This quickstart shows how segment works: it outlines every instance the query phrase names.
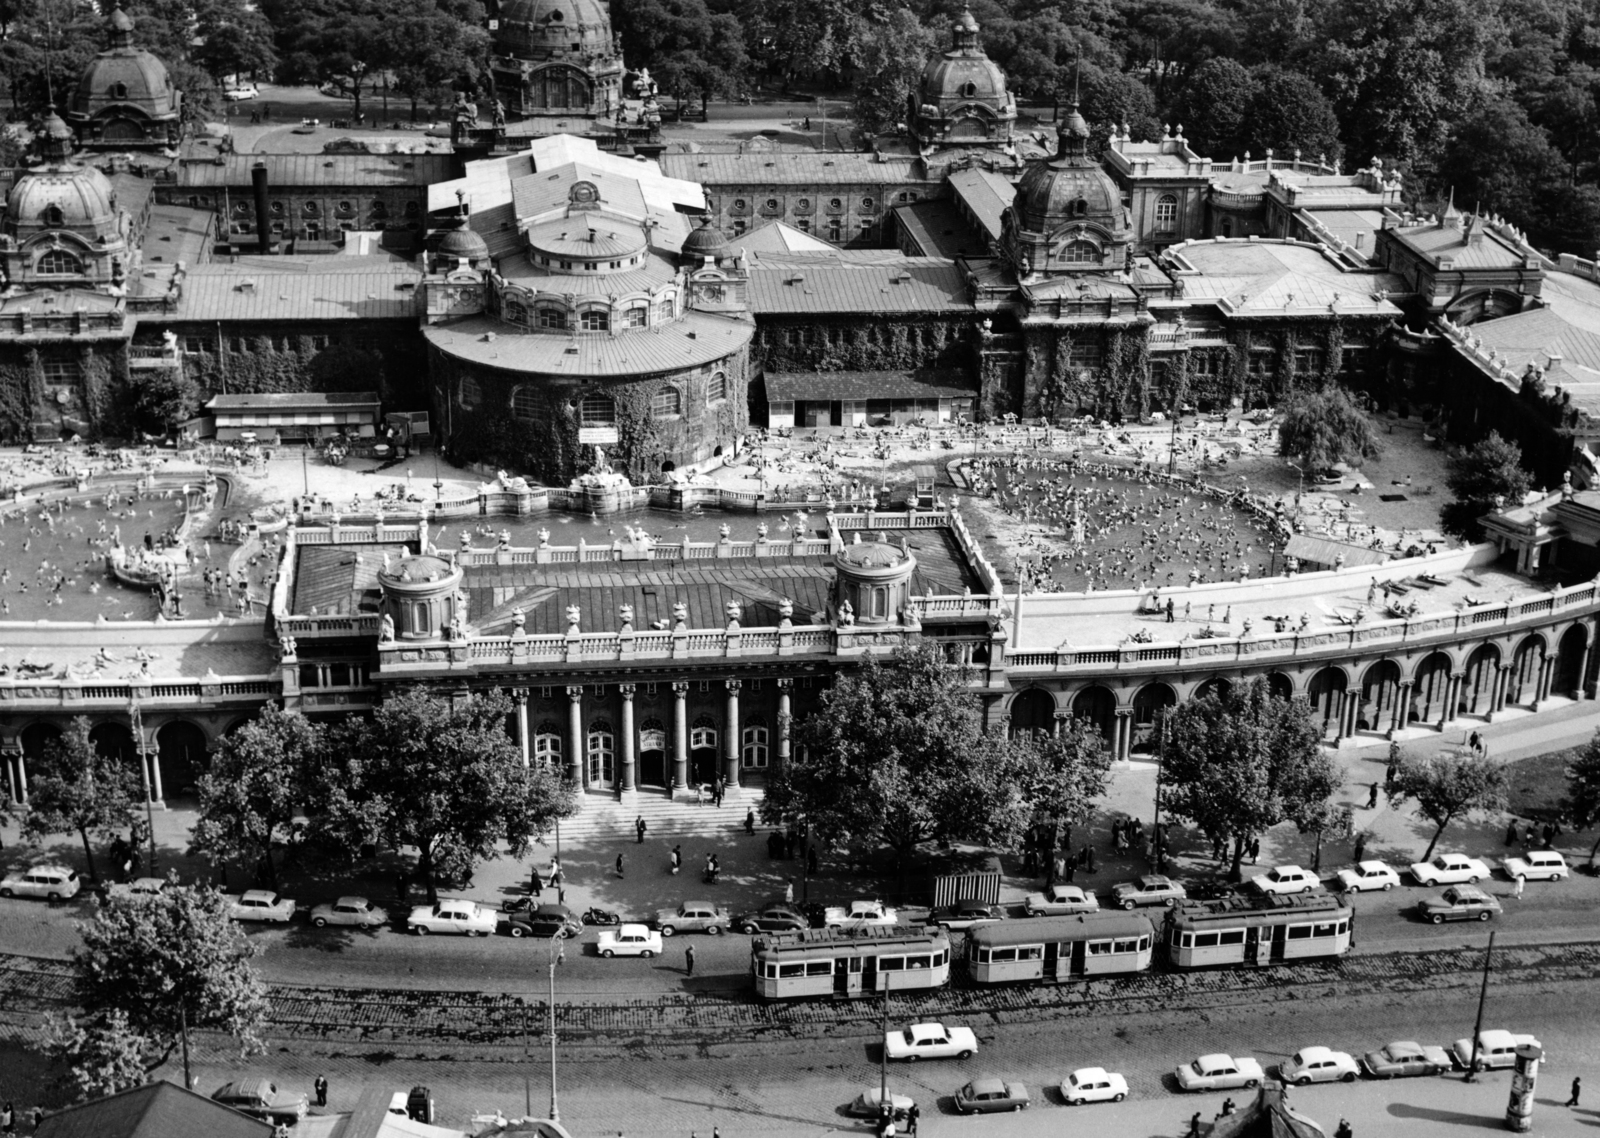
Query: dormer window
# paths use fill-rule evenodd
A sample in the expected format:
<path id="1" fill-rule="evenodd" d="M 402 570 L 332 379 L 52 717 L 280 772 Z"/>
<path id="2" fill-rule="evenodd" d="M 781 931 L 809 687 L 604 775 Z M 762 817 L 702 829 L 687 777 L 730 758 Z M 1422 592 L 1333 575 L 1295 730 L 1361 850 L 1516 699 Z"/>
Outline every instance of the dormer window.
<path id="1" fill-rule="evenodd" d="M 128 96 L 128 87 L 123 83 L 117 82 L 110 85 L 108 92 L 110 98 L 118 100 L 125 100 Z"/>
<path id="2" fill-rule="evenodd" d="M 1088 204 L 1086 199 L 1079 198 L 1073 204 L 1073 215 L 1079 217 L 1083 217 L 1087 215 L 1088 211 Z"/>
<path id="3" fill-rule="evenodd" d="M 53 228 L 64 226 L 64 214 L 58 205 L 52 204 L 45 207 L 43 214 L 43 220 L 46 225 Z"/>
<path id="4" fill-rule="evenodd" d="M 969 82 L 962 87 L 962 95 L 967 98 L 974 98 L 977 94 L 977 87 L 975 83 Z"/>

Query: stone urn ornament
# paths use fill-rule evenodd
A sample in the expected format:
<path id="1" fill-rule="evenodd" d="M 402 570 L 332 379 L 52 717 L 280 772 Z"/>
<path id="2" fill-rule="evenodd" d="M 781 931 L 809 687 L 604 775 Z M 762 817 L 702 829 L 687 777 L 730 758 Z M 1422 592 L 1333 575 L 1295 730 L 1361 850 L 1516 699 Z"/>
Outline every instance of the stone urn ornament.
<path id="1" fill-rule="evenodd" d="M 513 608 L 511 615 L 514 635 L 519 635 L 525 632 L 526 613 L 520 605 Z"/>
<path id="2" fill-rule="evenodd" d="M 633 633 L 634 613 L 634 607 L 630 604 L 621 604 L 618 610 L 618 614 L 621 625 L 620 631 L 625 634 Z"/>
<path id="3" fill-rule="evenodd" d="M 566 610 L 566 618 L 569 626 L 567 632 L 568 635 L 576 635 L 580 632 L 581 608 L 577 605 L 569 605 Z"/>
<path id="4" fill-rule="evenodd" d="M 742 605 L 737 599 L 730 599 L 725 606 L 725 610 L 728 620 L 728 631 L 736 631 L 740 626 L 740 621 L 742 614 Z"/>
<path id="5" fill-rule="evenodd" d="M 780 618 L 779 628 L 788 628 L 792 626 L 792 618 L 794 610 L 794 602 L 791 597 L 780 597 L 778 604 L 778 614 Z"/>
<path id="6" fill-rule="evenodd" d="M 549 545 L 550 531 L 546 528 L 541 528 L 538 532 L 538 539 L 540 548 L 547 548 Z"/>
<path id="7" fill-rule="evenodd" d="M 675 630 L 685 630 L 687 621 L 687 606 L 685 602 L 678 601 L 673 603 L 672 610 Z"/>

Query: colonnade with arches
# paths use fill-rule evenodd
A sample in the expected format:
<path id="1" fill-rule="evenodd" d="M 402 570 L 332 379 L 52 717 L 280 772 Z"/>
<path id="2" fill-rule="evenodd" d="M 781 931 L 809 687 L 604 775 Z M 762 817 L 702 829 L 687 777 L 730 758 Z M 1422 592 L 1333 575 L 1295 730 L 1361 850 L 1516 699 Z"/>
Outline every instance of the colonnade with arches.
<path id="1" fill-rule="evenodd" d="M 167 798 L 191 796 L 197 776 L 204 771 L 207 757 L 223 735 L 251 719 L 232 710 L 223 716 L 193 717 L 154 713 L 141 717 L 142 745 L 136 741 L 128 713 L 117 716 L 89 714 L 91 741 L 102 756 L 115 757 L 138 770 L 143 791 L 155 805 L 163 807 Z M 0 725 L 0 789 L 12 803 L 27 803 L 30 770 L 61 737 L 67 718 L 36 717 L 11 726 Z"/>

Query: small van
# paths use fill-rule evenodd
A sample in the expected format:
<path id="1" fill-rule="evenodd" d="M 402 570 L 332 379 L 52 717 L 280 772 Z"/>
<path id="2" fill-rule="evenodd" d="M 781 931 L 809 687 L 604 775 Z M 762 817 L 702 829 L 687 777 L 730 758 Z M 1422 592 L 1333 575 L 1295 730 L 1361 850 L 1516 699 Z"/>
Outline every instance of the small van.
<path id="1" fill-rule="evenodd" d="M 37 865 L 22 871 L 10 874 L 0 880 L 0 897 L 38 897 L 54 901 L 74 898 L 81 890 L 81 882 L 76 872 L 66 867 L 55 865 Z"/>

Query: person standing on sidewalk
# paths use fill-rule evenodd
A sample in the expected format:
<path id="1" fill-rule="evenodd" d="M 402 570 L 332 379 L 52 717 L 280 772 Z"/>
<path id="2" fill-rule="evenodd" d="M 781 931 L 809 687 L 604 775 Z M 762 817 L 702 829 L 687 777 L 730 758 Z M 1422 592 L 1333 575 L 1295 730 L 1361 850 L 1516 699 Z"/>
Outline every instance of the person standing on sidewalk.
<path id="1" fill-rule="evenodd" d="M 1515 878 L 1512 896 L 1520 901 L 1522 899 L 1525 886 L 1525 876 L 1519 875 Z"/>
<path id="2" fill-rule="evenodd" d="M 1570 1108 L 1574 1108 L 1578 1106 L 1580 1097 L 1581 1087 L 1581 1077 L 1574 1077 L 1571 1085 L 1570 1096 L 1568 1101 L 1564 1105 Z"/>
<path id="3" fill-rule="evenodd" d="M 682 862 L 681 845 L 675 845 L 672 850 L 670 856 L 670 873 L 675 876 L 679 874 Z"/>
<path id="4" fill-rule="evenodd" d="M 686 976 L 693 977 L 695 961 L 695 950 L 693 945 L 688 945 L 685 951 L 685 960 Z"/>
<path id="5" fill-rule="evenodd" d="M 328 1081 L 324 1075 L 319 1074 L 314 1081 L 314 1090 L 317 1106 L 322 1107 L 327 1107 Z"/>
<path id="6" fill-rule="evenodd" d="M 647 823 L 640 814 L 636 819 L 635 827 L 637 838 L 637 844 L 643 844 L 645 840 L 645 836 L 647 829 Z"/>
<path id="7" fill-rule="evenodd" d="M 618 853 L 615 864 L 615 871 L 618 878 L 623 878 L 624 874 L 625 859 L 623 854 Z"/>

